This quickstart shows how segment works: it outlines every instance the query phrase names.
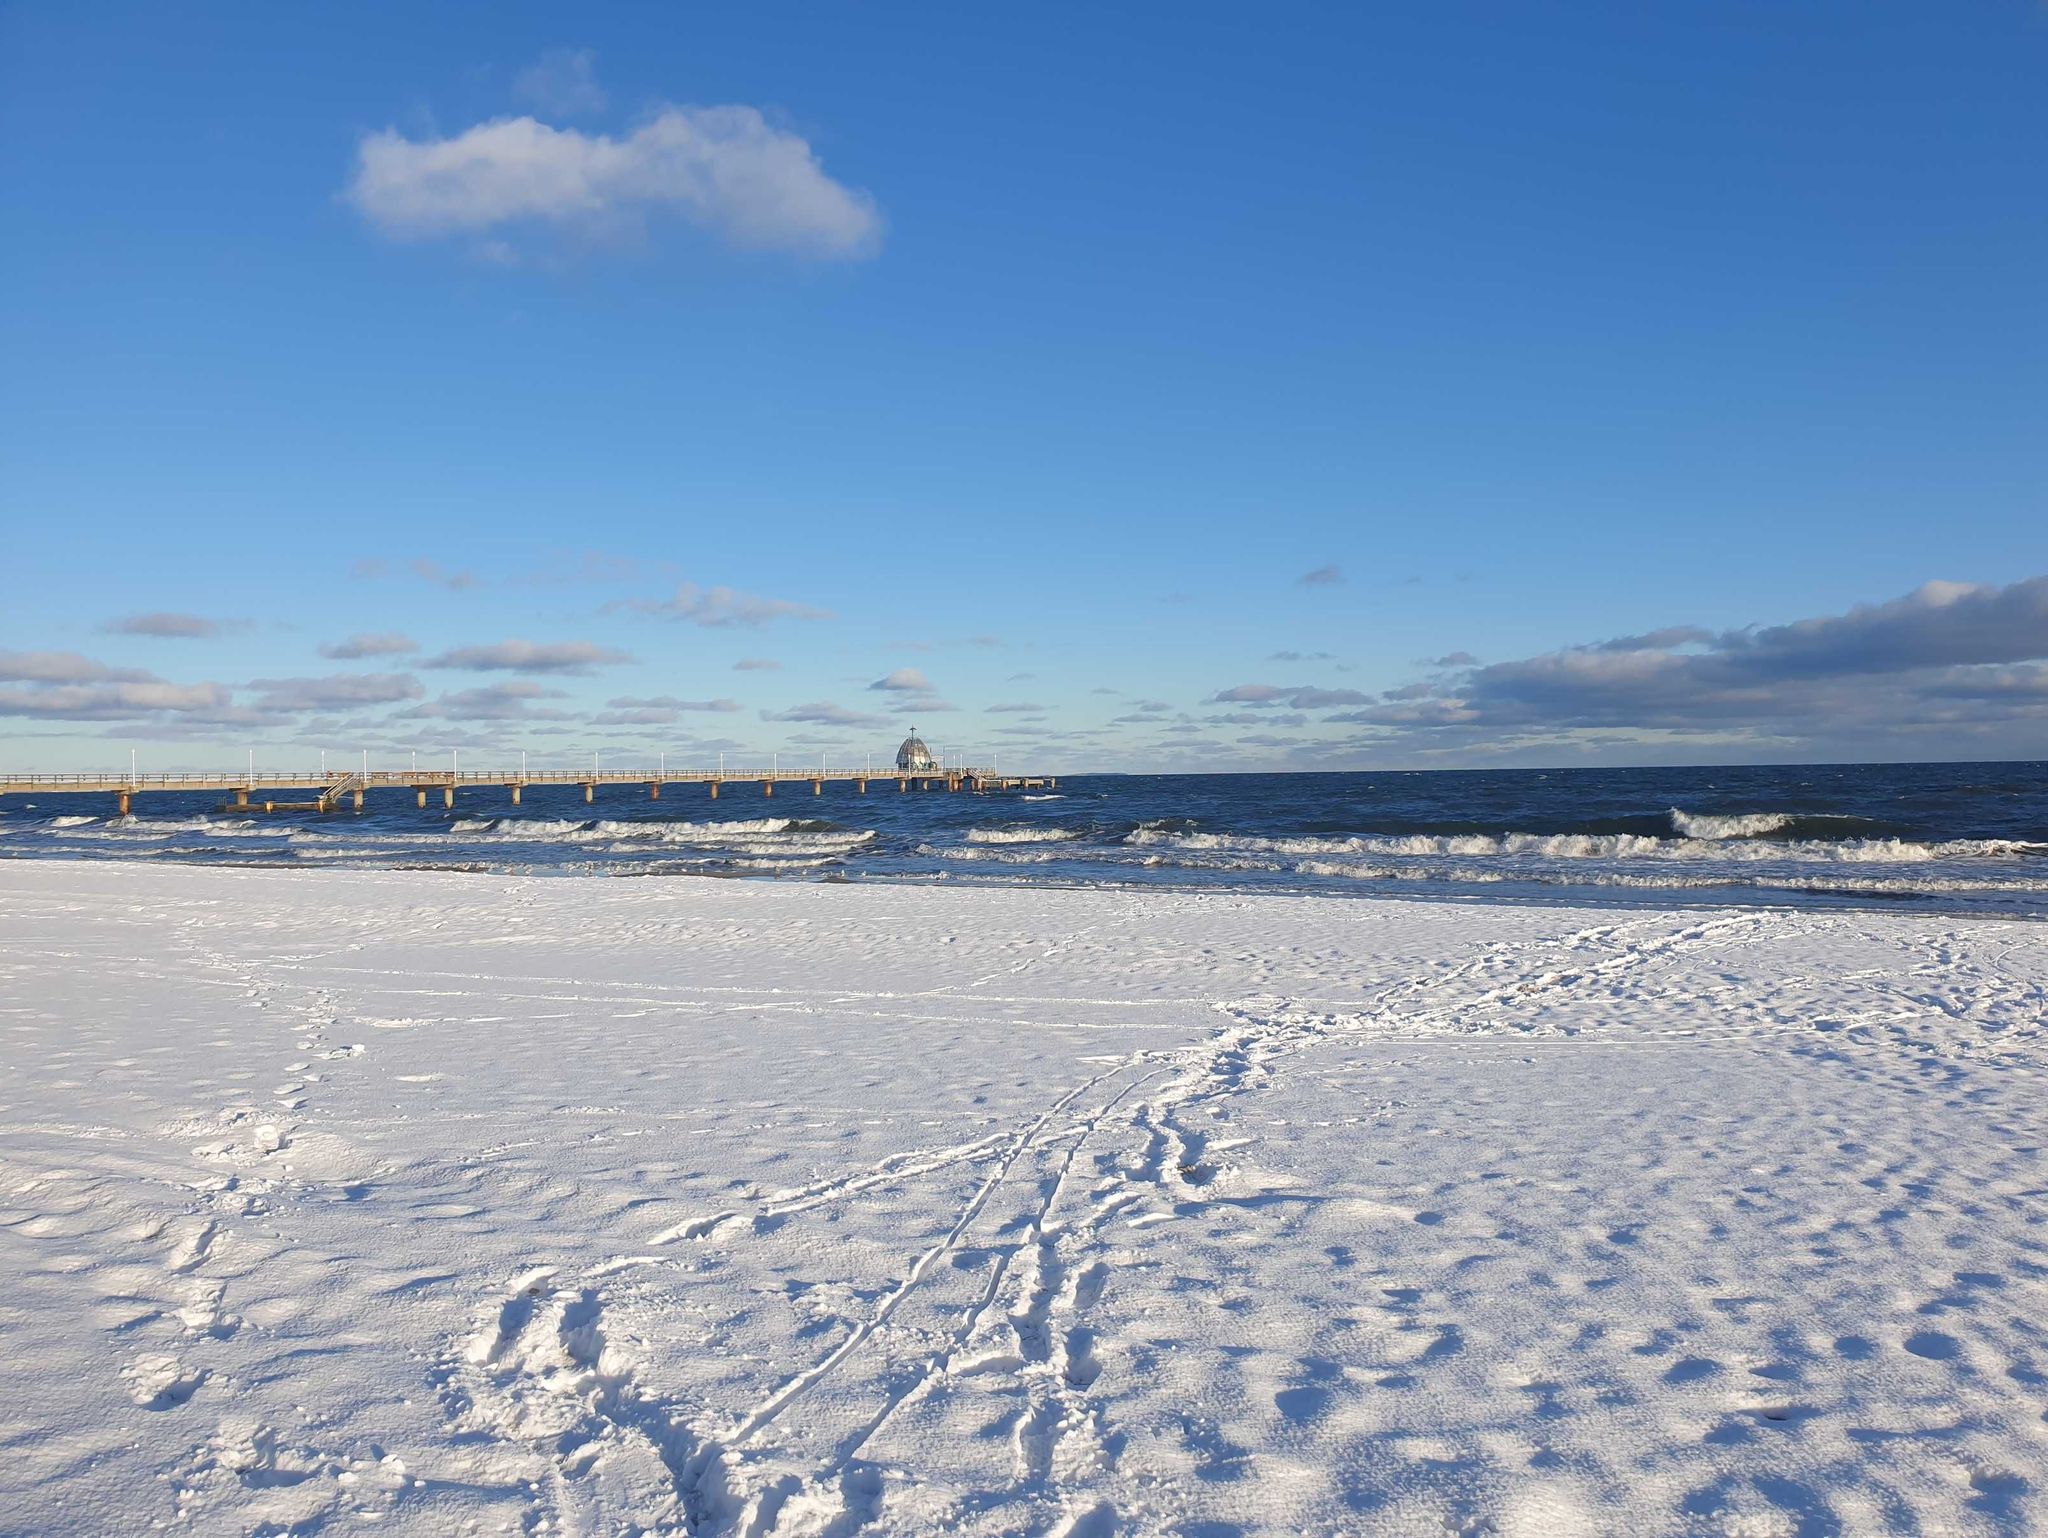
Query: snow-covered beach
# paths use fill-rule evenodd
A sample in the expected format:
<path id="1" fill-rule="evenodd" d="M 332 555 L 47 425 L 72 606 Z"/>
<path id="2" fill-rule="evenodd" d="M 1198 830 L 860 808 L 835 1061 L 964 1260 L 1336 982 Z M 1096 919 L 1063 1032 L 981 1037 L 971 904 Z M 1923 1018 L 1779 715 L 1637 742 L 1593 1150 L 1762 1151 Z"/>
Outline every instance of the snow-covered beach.
<path id="1" fill-rule="evenodd" d="M 1762 907 L 1625 910 L 1161 892 L 534 878 L 392 871 L 264 871 L 26 860 L 0 863 L 0 1533 L 93 1535 L 144 1531 L 478 1533 L 1646 1534 L 2023 1533 L 2048 1528 L 2047 944 L 2038 922 Z"/>

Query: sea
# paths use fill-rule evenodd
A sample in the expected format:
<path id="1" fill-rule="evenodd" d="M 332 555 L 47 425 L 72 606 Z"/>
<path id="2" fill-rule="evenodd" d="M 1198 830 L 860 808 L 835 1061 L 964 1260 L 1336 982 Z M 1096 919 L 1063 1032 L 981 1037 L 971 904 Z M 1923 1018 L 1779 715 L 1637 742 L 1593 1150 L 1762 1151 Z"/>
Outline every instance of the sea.
<path id="1" fill-rule="evenodd" d="M 876 778 L 865 796 L 847 784 L 784 784 L 768 799 L 753 785 L 729 782 L 715 801 L 702 785 L 672 784 L 655 800 L 641 786 L 600 787 L 591 806 L 578 786 L 530 787 L 516 809 L 502 786 L 463 787 L 452 809 L 418 809 L 409 790 L 372 791 L 364 812 L 250 814 L 222 810 L 218 793 L 138 797 L 136 816 L 114 817 L 106 793 L 0 800 L 0 857 L 106 858 L 215 865 L 496 871 L 558 877 L 822 880 L 1066 886 L 1618 904 L 1710 903 L 1866 906 L 2048 918 L 2048 762 L 1776 767 L 1075 776 L 1046 791 L 898 793 L 894 778 Z"/>

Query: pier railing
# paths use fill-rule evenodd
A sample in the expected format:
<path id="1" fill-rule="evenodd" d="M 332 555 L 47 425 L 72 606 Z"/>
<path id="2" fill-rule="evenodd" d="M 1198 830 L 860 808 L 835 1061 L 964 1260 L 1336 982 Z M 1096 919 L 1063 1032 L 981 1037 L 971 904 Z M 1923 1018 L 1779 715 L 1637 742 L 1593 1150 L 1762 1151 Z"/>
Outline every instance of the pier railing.
<path id="1" fill-rule="evenodd" d="M 913 770 L 829 767 L 787 768 L 772 764 L 765 768 L 707 768 L 439 769 L 421 768 L 292 772 L 259 769 L 230 773 L 0 773 L 0 795 L 111 792 L 124 816 L 136 794 L 219 790 L 233 796 L 235 809 L 330 811 L 346 798 L 359 811 L 371 789 L 412 789 L 424 808 L 429 790 L 441 790 L 444 806 L 452 806 L 456 789 L 504 788 L 517 806 L 526 787 L 581 785 L 589 804 L 600 786 L 645 786 L 654 799 L 668 786 L 703 785 L 714 799 L 726 785 L 757 785 L 770 797 L 778 785 L 808 785 L 819 795 L 827 784 L 850 784 L 865 794 L 871 782 L 895 782 L 899 791 L 939 789 L 980 793 L 1056 786 L 1056 777 L 1002 774 L 991 768 L 963 764 Z M 311 791 L 312 801 L 287 802 L 263 792 Z"/>

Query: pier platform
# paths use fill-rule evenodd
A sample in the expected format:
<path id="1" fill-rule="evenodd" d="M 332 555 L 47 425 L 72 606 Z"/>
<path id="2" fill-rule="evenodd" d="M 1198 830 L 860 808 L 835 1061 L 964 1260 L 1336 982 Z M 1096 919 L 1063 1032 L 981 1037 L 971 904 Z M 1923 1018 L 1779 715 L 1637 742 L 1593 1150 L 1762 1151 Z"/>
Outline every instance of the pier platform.
<path id="1" fill-rule="evenodd" d="M 703 789 L 714 801 L 731 786 L 773 797 L 779 788 L 822 795 L 827 785 L 846 785 L 866 795 L 873 784 L 892 785 L 898 793 L 939 790 L 983 794 L 1057 787 L 1057 777 L 1010 775 L 971 766 L 909 771 L 818 768 L 797 770 L 536 770 L 429 771 L 414 769 L 298 774 L 263 771 L 251 774 L 0 774 L 0 797 L 40 794 L 105 794 L 114 798 L 118 815 L 130 815 L 136 797 L 160 793 L 219 792 L 224 811 L 262 812 L 362 810 L 370 793 L 409 789 L 422 809 L 437 793 L 444 808 L 453 807 L 457 789 L 504 789 L 512 805 L 520 805 L 527 787 L 580 785 L 586 804 L 594 804 L 599 788 L 625 787 L 659 800 L 664 791 Z M 312 793 L 312 799 L 281 799 L 279 792 Z"/>

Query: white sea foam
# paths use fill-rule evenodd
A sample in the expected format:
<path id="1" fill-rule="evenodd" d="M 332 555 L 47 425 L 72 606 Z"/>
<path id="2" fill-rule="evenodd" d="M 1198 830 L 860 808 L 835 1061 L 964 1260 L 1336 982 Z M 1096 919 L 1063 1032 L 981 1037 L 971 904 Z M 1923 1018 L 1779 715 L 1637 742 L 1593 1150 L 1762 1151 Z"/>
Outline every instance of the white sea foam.
<path id="1" fill-rule="evenodd" d="M 917 852 L 922 855 L 950 860 L 1013 864 L 1032 864 L 1047 863 L 1070 857 L 1057 850 L 995 847 L 950 847 L 921 844 Z"/>
<path id="2" fill-rule="evenodd" d="M 1783 843 L 1742 842 L 1740 836 L 1664 839 L 1632 834 L 1574 834 L 1432 835 L 1275 838 L 1211 833 L 1172 833 L 1141 828 L 1126 836 L 1126 844 L 1187 851 L 1328 855 L 1481 858 L 1511 856 L 1561 860 L 1644 860 L 1787 861 L 1817 863 L 1916 863 L 1961 859 L 1999 859 L 2048 854 L 2048 846 L 2003 839 L 1963 839 L 1928 843 L 1896 839 L 1806 840 Z"/>
<path id="3" fill-rule="evenodd" d="M 1049 826 L 1025 828 L 974 828 L 967 831 L 966 838 L 970 844 L 1003 844 L 1068 841 L 1085 837 L 1085 830 Z"/>
<path id="4" fill-rule="evenodd" d="M 2004 875 L 1989 882 L 1977 875 L 1900 874 L 1881 876 L 1860 876 L 1785 868 L 1773 872 L 1727 867 L 1716 870 L 1575 869 L 1567 875 L 1536 869 L 1407 866 L 1310 860 L 1293 865 L 1296 874 L 1345 880 L 1429 883 L 1500 883 L 1524 881 L 1546 886 L 1573 887 L 1581 886 L 1672 891 L 1735 888 L 1852 895 L 1918 896 L 1951 893 L 2026 893 L 2048 891 L 2048 880 Z"/>
<path id="5" fill-rule="evenodd" d="M 551 842 L 616 846 L 653 843 L 705 846 L 770 847 L 796 849 L 847 849 L 869 842 L 876 836 L 872 830 L 804 829 L 793 819 L 755 819 L 714 822 L 683 822 L 604 819 L 582 822 L 559 819 L 463 819 L 451 825 L 447 834 L 409 836 L 417 841 L 442 843 L 452 836 L 471 842 Z"/>
<path id="6" fill-rule="evenodd" d="M 1721 815 L 1689 813 L 1679 808 L 1672 808 L 1669 813 L 1674 829 L 1684 837 L 1706 840 L 1740 839 L 1761 837 L 1784 828 L 1795 819 L 1788 813 L 1760 813 Z"/>
<path id="7" fill-rule="evenodd" d="M 128 843 L 161 841 L 181 832 L 228 838 L 289 836 L 294 830 L 289 824 L 260 824 L 249 820 L 200 817 L 173 819 L 72 816 L 52 820 L 35 831 L 68 841 L 99 840 Z"/>

